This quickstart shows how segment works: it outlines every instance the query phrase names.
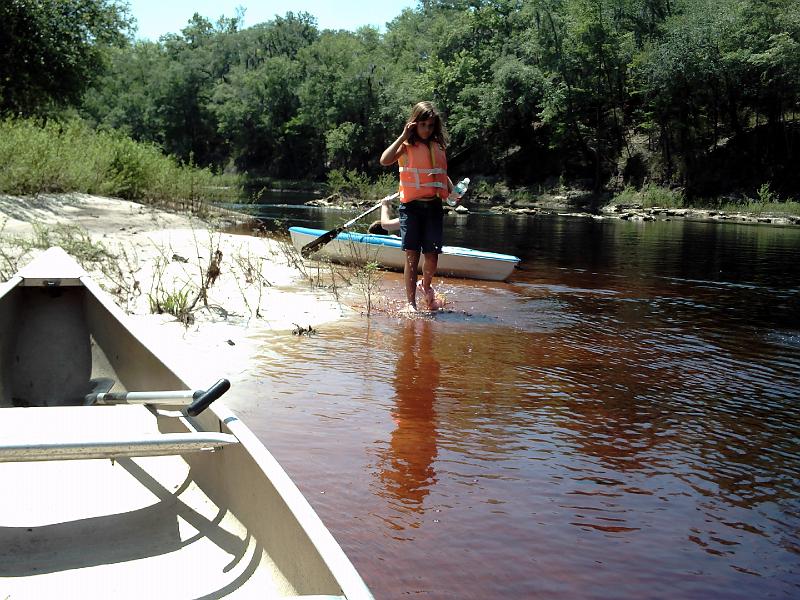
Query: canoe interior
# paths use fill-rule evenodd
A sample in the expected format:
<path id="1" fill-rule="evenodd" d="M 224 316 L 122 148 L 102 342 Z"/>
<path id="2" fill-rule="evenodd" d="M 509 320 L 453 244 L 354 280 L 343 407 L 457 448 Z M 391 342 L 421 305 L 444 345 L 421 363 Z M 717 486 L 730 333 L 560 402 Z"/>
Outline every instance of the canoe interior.
<path id="1" fill-rule="evenodd" d="M 341 596 L 343 588 L 285 498 L 286 492 L 264 474 L 263 458 L 243 441 L 218 450 L 179 455 L 60 461 L 0 463 L 0 598 L 130 598 L 163 597 L 171 598 L 278 597 L 309 595 Z M 177 413 L 137 406 L 80 406 L 93 378 L 110 377 L 116 382 L 113 391 L 183 390 L 188 386 L 120 323 L 116 312 L 84 285 L 63 285 L 56 288 L 26 287 L 23 280 L 0 291 L 0 439 L 24 439 L 34 443 L 59 437 L 90 439 L 98 435 L 136 436 L 189 431 L 192 423 Z M 230 412 L 208 409 L 193 423 L 206 431 L 232 433 L 246 442 L 251 435 Z"/>
<path id="2" fill-rule="evenodd" d="M 184 389 L 184 383 L 160 362 L 147 348 L 117 324 L 115 319 L 81 286 L 71 286 L 52 289 L 18 286 L 4 298 L 0 308 L 0 330 L 2 334 L 0 345 L 0 407 L 51 406 L 80 405 L 91 388 L 92 378 L 108 377 L 116 382 L 114 391 Z"/>
<path id="3" fill-rule="evenodd" d="M 4 491 L 0 501 L 0 588 L 12 598 L 96 597 L 151 598 L 247 597 L 291 595 L 297 591 L 270 558 L 264 547 L 224 503 L 205 493 L 193 475 L 190 465 L 179 456 L 59 462 L 9 463 L 0 465 Z"/>

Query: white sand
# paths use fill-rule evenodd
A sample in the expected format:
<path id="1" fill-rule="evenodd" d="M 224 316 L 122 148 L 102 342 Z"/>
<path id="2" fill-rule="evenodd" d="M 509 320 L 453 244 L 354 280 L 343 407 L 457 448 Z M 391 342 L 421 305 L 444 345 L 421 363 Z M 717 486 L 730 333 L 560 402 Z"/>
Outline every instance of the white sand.
<path id="1" fill-rule="evenodd" d="M 58 225 L 77 226 L 88 233 L 93 244 L 100 243 L 115 256 L 122 272 L 110 277 L 90 262 L 83 265 L 105 289 L 114 292 L 117 302 L 129 315 L 138 334 L 158 347 L 159 351 L 180 373 L 194 381 L 213 383 L 218 378 L 247 379 L 251 360 L 265 332 L 276 331 L 290 335 L 296 326 L 317 328 L 322 324 L 337 320 L 349 309 L 320 288 L 314 290 L 301 271 L 292 265 L 292 254 L 282 242 L 260 237 L 220 233 L 201 220 L 148 207 L 124 200 L 76 194 L 27 198 L 0 196 L 0 246 L 7 253 L 15 238 L 32 239 L 37 230 L 55 232 Z M 187 327 L 172 316 L 151 314 L 149 297 L 162 297 L 182 289 L 194 300 L 216 250 L 222 252 L 218 276 L 208 291 L 208 309 L 200 299 L 193 314 L 194 322 Z M 18 266 L 24 266 L 41 251 L 33 249 L 20 258 Z M 3 271 L 8 272 L 8 264 L 2 264 Z"/>

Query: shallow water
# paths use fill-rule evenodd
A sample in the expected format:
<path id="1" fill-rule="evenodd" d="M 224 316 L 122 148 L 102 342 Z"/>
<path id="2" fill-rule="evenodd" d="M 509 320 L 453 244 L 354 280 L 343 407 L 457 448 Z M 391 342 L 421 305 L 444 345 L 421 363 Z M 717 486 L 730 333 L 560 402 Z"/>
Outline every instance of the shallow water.
<path id="1" fill-rule="evenodd" d="M 381 313 L 324 326 L 316 337 L 275 335 L 263 341 L 257 369 L 228 402 L 276 455 L 347 552 L 377 597 L 476 598 L 500 597 L 585 598 L 744 598 L 800 595 L 800 229 L 678 222 L 636 223 L 555 217 L 516 218 L 473 215 L 448 222 L 448 243 L 517 254 L 524 262 L 508 283 L 437 280 L 452 309 L 429 320 L 398 319 Z M 400 300 L 401 276 L 386 272 L 382 285 L 389 297 Z"/>

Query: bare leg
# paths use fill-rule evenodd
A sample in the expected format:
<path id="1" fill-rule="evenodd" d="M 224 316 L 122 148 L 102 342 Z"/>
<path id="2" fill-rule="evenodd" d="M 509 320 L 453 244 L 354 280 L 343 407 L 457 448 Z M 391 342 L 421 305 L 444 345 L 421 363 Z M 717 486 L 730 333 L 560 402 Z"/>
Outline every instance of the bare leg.
<path id="1" fill-rule="evenodd" d="M 423 274 L 423 281 L 422 279 L 423 289 L 427 291 L 431 289 L 431 283 L 438 265 L 438 253 L 424 253 Z"/>
<path id="2" fill-rule="evenodd" d="M 428 310 L 437 310 L 441 307 L 440 303 L 436 300 L 435 293 L 431 286 L 432 280 L 438 265 L 438 253 L 425 253 L 424 256 L 422 283 L 422 288 L 427 306 Z"/>
<path id="3" fill-rule="evenodd" d="M 418 273 L 418 265 L 420 256 L 419 252 L 411 250 L 406 250 L 405 253 L 404 275 L 405 289 L 408 303 L 407 310 L 416 310 L 416 285 Z"/>

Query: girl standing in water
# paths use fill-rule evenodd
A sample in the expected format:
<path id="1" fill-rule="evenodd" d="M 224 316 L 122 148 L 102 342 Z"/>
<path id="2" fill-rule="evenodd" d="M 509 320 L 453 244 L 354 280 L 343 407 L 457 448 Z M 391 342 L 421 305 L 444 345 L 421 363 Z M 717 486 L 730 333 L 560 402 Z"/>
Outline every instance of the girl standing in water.
<path id="1" fill-rule="evenodd" d="M 418 268 L 421 253 L 424 257 L 420 289 L 429 310 L 438 310 L 441 306 L 430 283 L 436 270 L 443 243 L 443 202 L 449 195 L 453 185 L 447 174 L 447 163 L 445 151 L 449 139 L 440 115 L 431 102 L 423 101 L 415 105 L 402 133 L 382 154 L 380 161 L 386 167 L 398 161 L 400 180 L 400 202 L 399 215 L 402 247 L 405 252 L 404 277 L 407 302 L 406 311 L 413 312 L 417 311 L 416 299 Z"/>

